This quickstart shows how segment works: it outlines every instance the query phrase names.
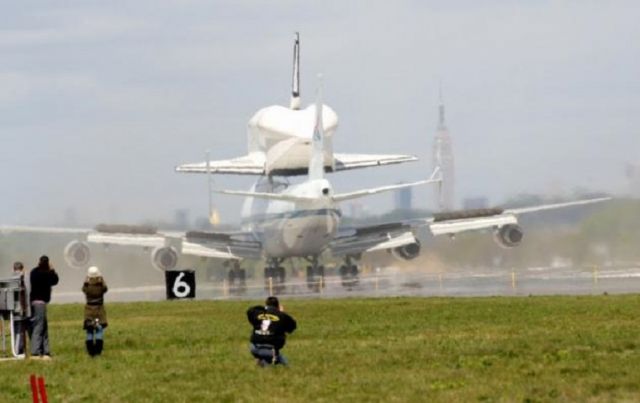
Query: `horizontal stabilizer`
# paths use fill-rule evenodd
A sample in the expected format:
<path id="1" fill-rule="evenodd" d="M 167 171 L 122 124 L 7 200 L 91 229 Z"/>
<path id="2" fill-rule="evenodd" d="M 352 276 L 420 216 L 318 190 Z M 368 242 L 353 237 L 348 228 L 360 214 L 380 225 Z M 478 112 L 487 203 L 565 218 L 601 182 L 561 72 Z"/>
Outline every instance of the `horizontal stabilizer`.
<path id="1" fill-rule="evenodd" d="M 353 192 L 334 195 L 333 200 L 337 202 L 354 199 L 379 193 L 391 191 L 404 188 L 416 186 L 424 184 L 439 182 L 439 179 L 428 179 L 430 180 L 425 180 L 409 183 L 385 186 L 361 190 Z"/>
<path id="2" fill-rule="evenodd" d="M 255 192 L 249 191 L 240 191 L 230 190 L 214 189 L 213 192 L 223 194 L 250 197 L 269 200 L 274 200 L 294 202 L 308 202 L 318 200 L 315 197 L 278 193 Z M 438 179 L 430 179 L 409 183 L 366 189 L 349 193 L 337 194 L 332 197 L 332 201 L 339 202 L 362 197 L 384 192 L 431 183 L 437 182 L 441 181 Z"/>
<path id="3" fill-rule="evenodd" d="M 316 198 L 279 193 L 254 192 L 248 191 L 222 190 L 218 189 L 214 189 L 213 192 L 222 194 L 233 195 L 258 198 L 270 200 L 274 200 L 294 202 L 299 202 L 312 201 Z"/>
<path id="4" fill-rule="evenodd" d="M 339 202 L 354 199 L 379 193 L 431 183 L 440 183 L 442 180 L 439 168 L 436 168 L 433 172 L 429 179 L 415 182 L 392 185 L 366 189 L 347 193 L 337 194 L 331 196 L 332 202 Z M 316 200 L 321 196 L 315 197 L 311 196 L 295 195 L 288 193 L 273 193 L 246 191 L 226 190 L 216 189 L 212 192 L 223 194 L 258 198 L 270 200 L 274 200 L 294 202 L 308 202 Z"/>
<path id="5" fill-rule="evenodd" d="M 436 167 L 429 178 L 430 179 L 409 183 L 390 185 L 362 190 L 353 192 L 334 195 L 332 199 L 336 202 L 339 202 L 362 197 L 379 193 L 426 184 L 433 183 L 440 183 L 442 179 L 440 168 Z"/>

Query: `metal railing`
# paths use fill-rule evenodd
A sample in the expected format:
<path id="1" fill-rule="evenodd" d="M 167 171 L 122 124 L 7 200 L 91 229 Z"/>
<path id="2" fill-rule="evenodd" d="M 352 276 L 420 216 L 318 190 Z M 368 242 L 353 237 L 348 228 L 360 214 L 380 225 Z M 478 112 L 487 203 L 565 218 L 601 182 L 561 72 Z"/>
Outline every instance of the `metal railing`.
<path id="1" fill-rule="evenodd" d="M 593 266 L 576 268 L 534 268 L 523 270 L 493 270 L 437 272 L 422 272 L 395 270 L 384 270 L 361 274 L 356 280 L 345 281 L 337 275 L 328 275 L 323 278 L 318 277 L 312 282 L 307 282 L 306 278 L 290 277 L 282 284 L 275 278 L 248 278 L 244 285 L 232 284 L 225 280 L 218 282 L 197 281 L 196 298 L 213 300 L 240 299 L 261 299 L 268 295 L 274 295 L 305 298 L 378 297 L 393 296 L 505 296 L 524 295 L 630 293 L 640 292 L 640 267 L 602 268 Z M 107 301 L 165 300 L 165 284 L 142 287 L 112 288 L 107 296 Z M 78 292 L 55 292 L 54 302 L 83 302 L 83 295 Z"/>

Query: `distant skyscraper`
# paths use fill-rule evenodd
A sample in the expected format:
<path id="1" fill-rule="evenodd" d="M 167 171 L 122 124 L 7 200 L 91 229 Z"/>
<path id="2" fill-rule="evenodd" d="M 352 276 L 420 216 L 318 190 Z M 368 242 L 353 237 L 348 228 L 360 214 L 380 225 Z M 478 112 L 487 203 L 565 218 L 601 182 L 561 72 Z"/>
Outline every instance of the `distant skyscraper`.
<path id="1" fill-rule="evenodd" d="M 362 202 L 356 201 L 348 204 L 349 210 L 349 214 L 350 218 L 355 219 L 360 219 L 364 217 L 366 215 L 365 206 Z"/>
<path id="2" fill-rule="evenodd" d="M 455 179 L 454 160 L 451 137 L 445 124 L 445 109 L 442 97 L 442 93 L 440 90 L 439 121 L 433 145 L 433 156 L 432 161 L 434 170 L 439 165 L 443 181 L 440 187 L 440 191 L 435 190 L 436 208 L 440 210 L 451 210 L 454 208 L 455 192 Z"/>
<path id="3" fill-rule="evenodd" d="M 626 176 L 628 180 L 630 194 L 632 197 L 636 197 L 640 196 L 640 164 L 627 163 L 625 169 Z"/>
<path id="4" fill-rule="evenodd" d="M 394 192 L 394 204 L 396 210 L 411 210 L 412 206 L 412 188 L 402 188 Z"/>

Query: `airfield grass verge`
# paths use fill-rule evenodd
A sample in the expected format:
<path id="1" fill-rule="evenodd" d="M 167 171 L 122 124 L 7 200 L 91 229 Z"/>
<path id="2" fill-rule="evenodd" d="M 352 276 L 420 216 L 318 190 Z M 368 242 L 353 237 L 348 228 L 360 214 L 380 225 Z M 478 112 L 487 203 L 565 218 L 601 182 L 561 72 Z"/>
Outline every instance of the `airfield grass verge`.
<path id="1" fill-rule="evenodd" d="M 92 360 L 84 351 L 84 334 L 81 328 L 82 304 L 50 305 L 49 322 L 53 361 L 0 362 L 0 402 L 30 401 L 29 374 L 45 375 L 50 402 L 137 402 L 296 401 L 599 401 L 640 400 L 640 295 L 617 296 L 461 298 L 404 298 L 283 301 L 287 310 L 298 320 L 299 326 L 284 351 L 292 364 L 287 368 L 257 368 L 247 351 L 250 329 L 245 317 L 248 301 L 183 301 L 152 303 L 115 303 L 107 305 L 110 325 L 106 332 L 104 356 Z"/>

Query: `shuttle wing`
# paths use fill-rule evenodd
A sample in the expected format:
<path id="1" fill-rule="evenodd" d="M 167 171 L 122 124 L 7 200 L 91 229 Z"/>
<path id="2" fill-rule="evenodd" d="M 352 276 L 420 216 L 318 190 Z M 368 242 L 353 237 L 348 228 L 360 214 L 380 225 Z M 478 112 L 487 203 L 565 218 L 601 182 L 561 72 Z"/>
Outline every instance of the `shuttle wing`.
<path id="1" fill-rule="evenodd" d="M 266 175 L 266 159 L 263 153 L 254 153 L 243 156 L 225 160 L 211 160 L 208 168 L 206 161 L 194 163 L 183 164 L 176 167 L 176 171 L 182 173 L 197 173 L 206 174 L 209 170 L 211 174 L 221 174 L 252 175 L 259 176 Z M 411 155 L 379 154 L 352 154 L 334 153 L 335 171 L 351 170 L 354 169 L 388 165 L 416 161 L 417 157 Z M 292 175 L 306 175 L 308 171 L 307 164 L 305 160 L 305 165 L 296 165 L 289 168 L 283 167 L 274 170 L 276 174 L 285 176 Z M 325 166 L 325 172 L 331 172 L 334 170 L 329 166 Z"/>
<path id="2" fill-rule="evenodd" d="M 210 161 L 209 166 L 206 162 L 190 163 L 177 166 L 175 171 L 183 173 L 205 173 L 209 172 L 213 174 L 226 174 L 249 175 L 256 175 L 260 176 L 265 174 L 265 159 L 263 154 L 259 153 L 252 153 L 244 156 L 226 160 L 222 160 Z"/>

